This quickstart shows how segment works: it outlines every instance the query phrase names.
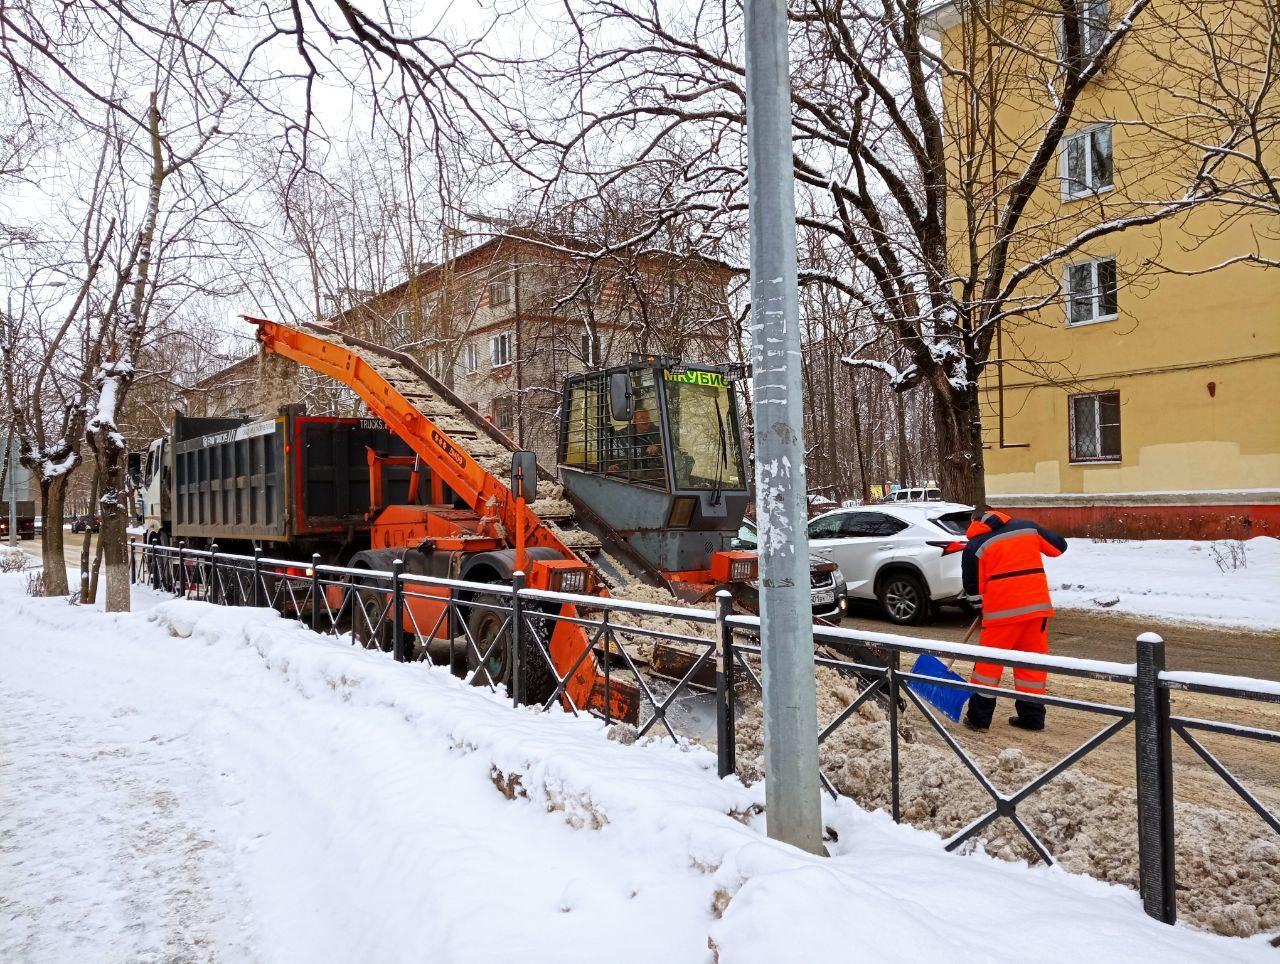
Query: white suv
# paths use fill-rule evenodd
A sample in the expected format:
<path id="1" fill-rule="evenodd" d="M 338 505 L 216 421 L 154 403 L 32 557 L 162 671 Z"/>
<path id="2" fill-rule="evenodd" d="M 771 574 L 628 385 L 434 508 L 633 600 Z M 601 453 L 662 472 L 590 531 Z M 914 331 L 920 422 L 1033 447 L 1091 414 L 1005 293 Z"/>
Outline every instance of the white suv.
<path id="1" fill-rule="evenodd" d="M 876 599 L 887 618 L 898 625 L 926 623 L 937 603 L 959 602 L 962 595 L 961 556 L 967 541 L 965 534 L 973 510 L 967 505 L 943 502 L 916 502 L 834 510 L 810 520 L 808 531 L 811 551 L 838 564 L 845 576 L 849 599 Z"/>

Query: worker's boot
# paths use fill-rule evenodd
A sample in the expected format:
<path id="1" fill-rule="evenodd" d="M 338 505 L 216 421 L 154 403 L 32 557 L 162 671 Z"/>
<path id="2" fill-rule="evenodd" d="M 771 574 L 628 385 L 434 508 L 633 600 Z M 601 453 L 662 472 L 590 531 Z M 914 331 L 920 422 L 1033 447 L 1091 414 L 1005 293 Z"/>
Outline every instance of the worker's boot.
<path id="1" fill-rule="evenodd" d="M 996 698 L 973 693 L 968 700 L 968 706 L 964 722 L 965 726 L 971 730 L 984 731 L 990 727 L 996 703 Z"/>
<path id="2" fill-rule="evenodd" d="M 1045 708 L 1044 704 L 1029 701 L 1015 700 L 1016 716 L 1009 718 L 1009 725 L 1031 731 L 1042 731 L 1045 727 Z"/>

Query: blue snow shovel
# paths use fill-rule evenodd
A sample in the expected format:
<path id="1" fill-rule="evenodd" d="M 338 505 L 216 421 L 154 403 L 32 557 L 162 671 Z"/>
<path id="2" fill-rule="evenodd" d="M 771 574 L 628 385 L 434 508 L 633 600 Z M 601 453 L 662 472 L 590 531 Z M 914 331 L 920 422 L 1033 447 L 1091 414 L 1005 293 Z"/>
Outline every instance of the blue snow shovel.
<path id="1" fill-rule="evenodd" d="M 971 694 L 965 689 L 910 680 L 907 685 L 919 696 L 927 701 L 955 722 L 959 722 L 964 706 Z M 931 654 L 922 653 L 917 658 L 912 668 L 912 674 L 965 683 L 964 678 L 950 669 L 953 659 L 946 664 Z M 981 619 L 980 615 L 970 627 L 962 642 L 968 642 Z"/>

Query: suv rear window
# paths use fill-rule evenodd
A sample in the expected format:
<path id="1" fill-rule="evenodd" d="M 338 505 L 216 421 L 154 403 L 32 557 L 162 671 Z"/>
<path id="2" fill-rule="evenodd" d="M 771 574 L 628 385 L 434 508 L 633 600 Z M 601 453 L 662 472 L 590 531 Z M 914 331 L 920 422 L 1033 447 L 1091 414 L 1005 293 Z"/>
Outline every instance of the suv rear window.
<path id="1" fill-rule="evenodd" d="M 956 535 L 964 535 L 970 522 L 970 513 L 962 511 L 945 514 L 930 520 L 949 533 Z"/>

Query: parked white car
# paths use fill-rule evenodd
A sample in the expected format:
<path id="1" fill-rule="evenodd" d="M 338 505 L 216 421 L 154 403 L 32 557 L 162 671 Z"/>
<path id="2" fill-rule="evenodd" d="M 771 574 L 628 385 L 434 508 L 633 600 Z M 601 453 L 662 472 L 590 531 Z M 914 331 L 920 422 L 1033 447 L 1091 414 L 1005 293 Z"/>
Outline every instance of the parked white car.
<path id="1" fill-rule="evenodd" d="M 837 563 L 845 576 L 849 599 L 876 600 L 889 621 L 903 625 L 927 622 L 937 604 L 960 602 L 962 596 L 961 559 L 972 508 L 958 503 L 918 502 L 839 509 L 812 519 L 808 528 L 811 552 Z"/>

